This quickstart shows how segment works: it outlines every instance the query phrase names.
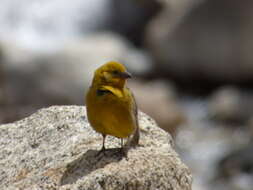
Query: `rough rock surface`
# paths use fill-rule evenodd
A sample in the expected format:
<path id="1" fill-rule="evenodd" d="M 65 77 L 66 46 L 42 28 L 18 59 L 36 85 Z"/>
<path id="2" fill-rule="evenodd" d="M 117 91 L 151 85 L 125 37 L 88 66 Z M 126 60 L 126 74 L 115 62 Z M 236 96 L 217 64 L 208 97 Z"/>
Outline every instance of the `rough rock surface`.
<path id="1" fill-rule="evenodd" d="M 104 154 L 97 155 L 98 151 L 101 147 L 102 137 L 91 129 L 87 121 L 86 116 L 85 107 L 79 106 L 53 106 L 53 107 L 42 109 L 29 117 L 17 122 L 0 126 L 0 185 L 1 189 L 27 189 L 31 190 L 46 189 L 50 189 L 54 190 L 59 189 L 66 190 L 72 189 L 95 190 L 110 189 L 154 190 L 161 190 L 165 189 L 178 190 L 187 190 L 191 189 L 192 177 L 189 170 L 180 160 L 177 154 L 172 147 L 172 140 L 170 135 L 161 129 L 157 127 L 156 123 L 146 115 L 140 112 L 141 139 L 139 147 L 129 150 L 127 158 L 121 156 L 118 152 L 119 140 L 112 137 L 107 138 L 106 145 L 109 150 Z"/>

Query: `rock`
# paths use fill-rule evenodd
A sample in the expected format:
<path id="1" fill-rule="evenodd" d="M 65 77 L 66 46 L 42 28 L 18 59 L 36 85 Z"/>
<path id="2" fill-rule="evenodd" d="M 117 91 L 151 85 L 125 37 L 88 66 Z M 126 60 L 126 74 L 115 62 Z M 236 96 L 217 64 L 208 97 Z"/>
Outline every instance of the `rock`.
<path id="1" fill-rule="evenodd" d="M 33 108 L 30 113 L 30 114 L 39 108 L 50 105 L 83 104 L 85 94 L 91 82 L 93 73 L 98 67 L 108 61 L 114 60 L 123 62 L 128 69 L 134 75 L 142 74 L 149 71 L 151 66 L 151 60 L 146 53 L 133 47 L 130 43 L 120 36 L 112 33 L 95 33 L 80 39 L 76 39 L 70 42 L 66 43 L 64 47 L 55 52 L 39 52 L 20 48 L 13 45 L 3 45 L 4 49 L 4 55 L 6 64 L 6 79 L 8 96 L 12 105 L 17 106 L 15 110 L 19 109 L 19 107 L 29 106 Z M 18 118 L 27 116 L 27 114 L 22 114 Z"/>
<path id="2" fill-rule="evenodd" d="M 101 147 L 102 140 L 101 135 L 92 130 L 87 121 L 86 116 L 85 107 L 77 106 L 54 106 L 39 111 L 29 117 L 17 122 L 0 126 L 0 184 L 3 189 L 59 189 L 63 190 L 72 189 L 90 189 L 94 190 L 99 189 L 118 189 L 160 189 L 187 190 L 191 189 L 192 177 L 189 170 L 180 160 L 177 154 L 172 147 L 172 140 L 170 135 L 157 127 L 156 123 L 149 117 L 141 112 L 139 117 L 141 129 L 140 147 L 129 149 L 127 158 L 117 153 L 119 145 L 119 140 L 110 136 L 106 142 L 107 148 L 111 148 L 104 154 L 98 155 L 98 151 Z"/>
<path id="3" fill-rule="evenodd" d="M 137 103 L 138 107 L 157 121 L 157 122 L 160 127 L 174 136 L 176 134 L 178 126 L 183 123 L 186 119 L 186 117 L 181 109 L 178 104 L 175 95 L 175 91 L 171 85 L 162 81 L 145 82 L 137 81 L 132 81 L 130 80 L 128 85 L 133 92 L 135 96 Z"/>
<path id="4" fill-rule="evenodd" d="M 214 119 L 222 121 L 235 122 L 245 123 L 246 122 L 251 118 L 253 110 L 253 97 L 252 93 L 243 92 L 236 88 L 231 86 L 226 86 L 217 90 L 211 97 L 209 101 L 209 105 L 208 108 L 209 112 L 209 116 Z"/>
<path id="5" fill-rule="evenodd" d="M 201 82 L 225 83 L 223 82 L 246 83 L 253 80 L 253 55 L 251 52 L 253 45 L 252 35 L 253 31 L 253 14 L 252 10 L 253 4 L 252 0 L 247 0 L 242 3 L 238 1 L 223 0 L 201 1 L 196 0 L 188 1 L 173 1 L 180 6 L 172 6 L 171 1 L 163 0 L 164 7 L 163 10 L 150 24 L 147 31 L 146 42 L 149 49 L 153 54 L 157 63 L 157 68 L 167 76 L 182 80 L 186 82 L 195 84 L 191 81 L 195 80 L 197 85 Z"/>

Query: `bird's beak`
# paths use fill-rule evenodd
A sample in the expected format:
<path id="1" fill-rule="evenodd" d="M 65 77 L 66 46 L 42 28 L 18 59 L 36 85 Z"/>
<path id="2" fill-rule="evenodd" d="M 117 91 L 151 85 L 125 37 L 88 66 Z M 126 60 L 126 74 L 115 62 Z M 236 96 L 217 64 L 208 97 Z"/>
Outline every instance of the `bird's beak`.
<path id="1" fill-rule="evenodd" d="M 130 73 L 126 71 L 127 72 L 121 72 L 117 75 L 121 78 L 125 78 L 123 79 L 131 78 L 132 77 Z"/>

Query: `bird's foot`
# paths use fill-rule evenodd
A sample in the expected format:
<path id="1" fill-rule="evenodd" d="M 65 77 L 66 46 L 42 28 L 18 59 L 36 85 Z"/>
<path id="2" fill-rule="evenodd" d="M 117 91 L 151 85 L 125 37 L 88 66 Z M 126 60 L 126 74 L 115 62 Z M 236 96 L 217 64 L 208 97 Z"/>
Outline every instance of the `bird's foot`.
<path id="1" fill-rule="evenodd" d="M 96 155 L 97 156 L 102 155 L 100 154 L 104 154 L 104 156 L 106 152 L 106 148 L 104 146 L 101 148 L 102 149 L 98 151 Z"/>

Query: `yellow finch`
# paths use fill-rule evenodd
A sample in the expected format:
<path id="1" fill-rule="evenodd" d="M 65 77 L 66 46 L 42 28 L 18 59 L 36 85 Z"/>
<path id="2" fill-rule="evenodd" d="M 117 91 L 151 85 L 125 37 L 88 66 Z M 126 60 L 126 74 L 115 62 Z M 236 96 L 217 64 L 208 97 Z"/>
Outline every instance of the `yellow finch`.
<path id="1" fill-rule="evenodd" d="M 126 86 L 126 79 L 132 76 L 127 72 L 125 67 L 121 64 L 117 62 L 112 61 L 105 64 L 100 67 L 95 71 L 93 79 L 92 84 L 87 94 L 86 99 L 87 113 L 88 119 L 91 125 L 95 131 L 102 134 L 103 138 L 103 143 L 101 151 L 105 150 L 105 141 L 106 135 L 110 135 L 116 137 L 121 138 L 121 145 L 123 149 L 123 138 L 127 138 L 134 134 L 128 142 L 130 146 L 134 146 L 138 144 L 139 139 L 139 135 L 138 118 L 137 108 L 134 97 L 130 90 Z"/>

